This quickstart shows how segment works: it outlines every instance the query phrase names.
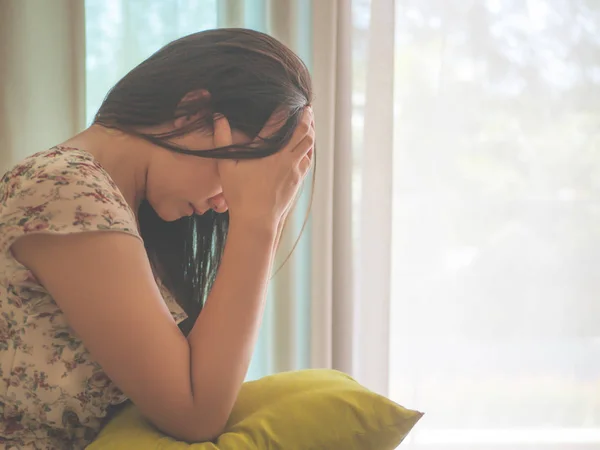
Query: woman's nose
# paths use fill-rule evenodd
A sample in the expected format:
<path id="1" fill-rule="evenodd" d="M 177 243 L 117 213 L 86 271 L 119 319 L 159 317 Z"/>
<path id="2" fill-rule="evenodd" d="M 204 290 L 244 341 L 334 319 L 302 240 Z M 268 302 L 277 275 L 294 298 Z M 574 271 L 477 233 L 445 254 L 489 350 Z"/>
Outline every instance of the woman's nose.
<path id="1" fill-rule="evenodd" d="M 227 211 L 228 207 L 224 198 L 223 194 L 219 194 L 209 199 L 209 203 L 212 209 L 218 213 L 223 213 Z"/>

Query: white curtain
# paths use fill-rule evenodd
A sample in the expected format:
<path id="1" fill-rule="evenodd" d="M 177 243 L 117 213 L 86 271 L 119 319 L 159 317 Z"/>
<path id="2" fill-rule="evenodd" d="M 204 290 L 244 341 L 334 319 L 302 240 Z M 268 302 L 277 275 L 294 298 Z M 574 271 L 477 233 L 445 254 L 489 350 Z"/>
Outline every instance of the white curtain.
<path id="1" fill-rule="evenodd" d="M 356 210 L 360 214 L 358 247 L 359 325 L 357 332 L 359 343 L 360 364 L 358 372 L 361 381 L 372 389 L 384 394 L 388 394 L 389 370 L 389 335 L 391 239 L 393 135 L 394 120 L 393 113 L 394 61 L 394 0 L 383 0 L 372 3 L 369 23 L 370 35 L 367 43 L 366 76 L 367 83 L 365 87 L 363 152 L 360 168 L 360 204 Z"/>
<path id="2" fill-rule="evenodd" d="M 354 165 L 354 253 L 357 259 L 360 349 L 364 355 L 358 374 L 376 367 L 381 373 L 365 373 L 363 378 L 376 389 L 386 388 L 391 398 L 427 413 L 401 448 L 481 450 L 510 449 L 572 450 L 600 448 L 600 238 L 600 3 L 582 0 L 352 0 Z"/>
<path id="3" fill-rule="evenodd" d="M 350 1 L 313 2 L 313 78 L 316 99 L 314 104 L 318 151 L 316 185 L 312 218 L 312 240 L 311 341 L 311 367 L 329 367 L 355 374 L 355 298 L 353 286 L 353 267 L 351 213 L 352 209 L 350 185 L 352 178 L 351 111 L 351 50 L 350 46 L 351 26 Z"/>
<path id="4" fill-rule="evenodd" d="M 83 1 L 75 0 L 54 0 L 50 2 L 31 0 L 0 0 L 0 172 L 3 173 L 19 160 L 28 155 L 43 150 L 64 140 L 83 128 L 83 115 L 85 100 L 84 75 L 84 54 L 85 50 Z"/>

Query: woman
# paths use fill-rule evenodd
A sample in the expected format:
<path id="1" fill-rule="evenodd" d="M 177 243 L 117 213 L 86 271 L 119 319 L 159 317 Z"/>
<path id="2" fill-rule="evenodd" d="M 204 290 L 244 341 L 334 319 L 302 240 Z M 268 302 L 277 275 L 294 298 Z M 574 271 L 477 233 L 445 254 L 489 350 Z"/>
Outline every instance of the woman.
<path id="1" fill-rule="evenodd" d="M 0 448 L 81 449 L 95 437 L 110 406 L 130 399 L 150 422 L 170 436 L 192 442 L 211 440 L 222 432 L 247 371 L 260 324 L 272 262 L 286 214 L 311 163 L 314 138 L 310 77 L 305 66 L 290 50 L 269 36 L 246 29 L 221 29 L 194 34 L 172 42 L 131 71 L 109 92 L 91 127 L 58 146 L 28 158 L 5 175 L 0 185 L 0 273 L 1 329 Z"/>

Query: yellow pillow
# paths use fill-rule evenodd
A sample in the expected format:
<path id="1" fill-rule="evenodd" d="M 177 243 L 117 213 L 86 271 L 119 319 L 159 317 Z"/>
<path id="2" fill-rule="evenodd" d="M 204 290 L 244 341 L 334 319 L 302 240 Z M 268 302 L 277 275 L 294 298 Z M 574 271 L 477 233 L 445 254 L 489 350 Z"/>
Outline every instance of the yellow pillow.
<path id="1" fill-rule="evenodd" d="M 243 384 L 225 431 L 215 443 L 205 443 L 189 444 L 177 441 L 160 433 L 142 418 L 135 407 L 128 407 L 108 423 L 87 450 L 252 450 L 256 449 L 315 450 L 391 450 L 397 447 L 421 417 L 422 413 L 406 409 L 384 397 L 370 391 L 345 374 L 334 370 L 314 369 L 281 373 Z"/>

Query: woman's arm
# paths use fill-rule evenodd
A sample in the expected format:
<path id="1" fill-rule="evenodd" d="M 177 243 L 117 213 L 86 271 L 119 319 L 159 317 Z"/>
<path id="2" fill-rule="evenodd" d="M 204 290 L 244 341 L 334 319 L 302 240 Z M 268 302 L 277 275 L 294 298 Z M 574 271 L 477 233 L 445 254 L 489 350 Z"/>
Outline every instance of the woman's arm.
<path id="1" fill-rule="evenodd" d="M 267 288 L 271 271 L 278 226 L 268 223 L 242 223 L 232 220 L 222 261 L 213 287 L 202 312 L 188 337 L 191 350 L 193 391 L 195 404 L 207 427 L 209 438 L 218 435 L 225 425 L 246 374 L 257 338 L 265 303 Z"/>
<path id="2" fill-rule="evenodd" d="M 218 274 L 205 306 L 187 338 L 180 332 L 159 292 L 143 243 L 140 239 L 118 231 L 85 232 L 63 235 L 35 234 L 21 237 L 12 246 L 15 257 L 31 270 L 52 296 L 65 315 L 68 323 L 109 377 L 140 409 L 143 414 L 160 429 L 177 438 L 189 441 L 211 440 L 220 434 L 227 421 L 247 370 L 260 325 L 279 223 L 310 166 L 310 150 L 313 146 L 312 111 L 308 108 L 287 146 L 277 153 L 261 160 L 219 161 L 219 173 L 230 212 L 230 228 Z M 230 136 L 228 123 L 222 117 L 215 128 L 215 135 Z"/>
<path id="3" fill-rule="evenodd" d="M 220 269 L 206 305 L 186 341 L 172 318 L 156 286 L 143 244 L 134 237 L 119 232 L 93 232 L 61 236 L 33 235 L 21 238 L 12 247 L 16 257 L 32 271 L 53 297 L 66 316 L 69 324 L 107 374 L 157 427 L 174 437 L 188 441 L 210 440 L 220 433 L 226 422 L 248 367 L 263 311 L 266 288 L 271 267 L 276 226 L 268 223 L 232 222 Z"/>

